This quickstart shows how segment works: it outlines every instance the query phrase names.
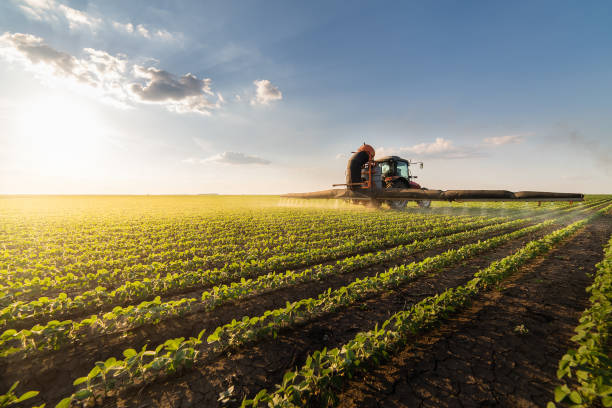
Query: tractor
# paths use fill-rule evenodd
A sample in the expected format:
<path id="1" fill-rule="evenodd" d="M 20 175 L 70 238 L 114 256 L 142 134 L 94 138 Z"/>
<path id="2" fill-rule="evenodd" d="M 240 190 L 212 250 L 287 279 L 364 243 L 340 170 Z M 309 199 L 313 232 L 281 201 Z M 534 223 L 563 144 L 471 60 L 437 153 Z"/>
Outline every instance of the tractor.
<path id="1" fill-rule="evenodd" d="M 383 203 L 387 203 L 392 209 L 404 209 L 409 201 L 414 201 L 422 208 L 430 208 L 431 201 L 466 202 L 499 202 L 503 201 L 516 202 L 530 202 L 567 201 L 571 202 L 584 200 L 584 195 L 580 193 L 574 193 L 527 191 L 514 192 L 505 190 L 430 190 L 411 180 L 418 178 L 410 172 L 411 165 L 418 164 L 423 169 L 423 162 L 413 162 L 397 156 L 388 156 L 375 160 L 375 152 L 373 147 L 364 143 L 349 159 L 346 172 L 346 183 L 340 184 L 333 184 L 333 187 L 343 186 L 343 189 L 335 189 L 302 193 L 294 193 L 284 194 L 283 197 L 292 198 L 319 199 L 338 199 L 349 200 L 354 203 L 363 204 L 378 207 Z"/>
<path id="2" fill-rule="evenodd" d="M 424 162 L 415 162 L 396 156 L 387 156 L 374 160 L 375 151 L 372 147 L 364 143 L 353 155 L 349 161 L 347 167 L 347 187 L 354 191 L 358 191 L 364 188 L 377 190 L 386 189 L 413 189 L 428 190 L 412 180 L 418 177 L 412 174 L 410 170 L 411 165 L 418 164 L 422 170 Z M 368 202 L 368 204 L 377 206 L 384 202 L 388 204 L 390 208 L 398 210 L 406 208 L 407 204 L 410 200 L 395 200 L 373 200 Z M 415 200 L 419 207 L 424 208 L 429 208 L 431 204 L 431 200 Z M 355 203 L 363 203 L 363 201 L 354 200 Z"/>

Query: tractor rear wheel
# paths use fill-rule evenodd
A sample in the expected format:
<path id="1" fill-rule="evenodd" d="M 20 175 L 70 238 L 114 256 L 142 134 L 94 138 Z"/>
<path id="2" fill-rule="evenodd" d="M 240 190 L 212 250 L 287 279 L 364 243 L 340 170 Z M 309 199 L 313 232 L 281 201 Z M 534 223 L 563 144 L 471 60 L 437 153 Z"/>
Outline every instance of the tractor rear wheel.
<path id="1" fill-rule="evenodd" d="M 400 210 L 405 209 L 409 200 L 386 200 L 386 201 L 390 208 L 396 210 Z M 410 187 L 403 181 L 401 180 L 396 180 L 386 184 L 388 188 L 404 188 L 406 189 Z"/>

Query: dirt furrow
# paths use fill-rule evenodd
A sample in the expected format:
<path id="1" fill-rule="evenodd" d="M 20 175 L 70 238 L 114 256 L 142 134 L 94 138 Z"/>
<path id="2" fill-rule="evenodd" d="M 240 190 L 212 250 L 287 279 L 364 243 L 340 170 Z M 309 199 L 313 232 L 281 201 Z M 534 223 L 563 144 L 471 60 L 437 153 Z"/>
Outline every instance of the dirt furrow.
<path id="1" fill-rule="evenodd" d="M 381 264 L 349 273 L 330 276 L 325 279 L 308 282 L 255 295 L 249 298 L 231 301 L 209 312 L 202 311 L 163 321 L 157 324 L 149 324 L 127 331 L 94 338 L 90 341 L 67 346 L 60 350 L 47 352 L 32 360 L 6 359 L 0 363 L 0 371 L 5 370 L 7 374 L 0 378 L 0 386 L 8 386 L 18 379 L 23 386 L 42 391 L 47 388 L 48 378 L 59 378 L 63 384 L 61 392 L 65 394 L 71 392 L 70 380 L 86 374 L 92 368 L 94 363 L 112 356 L 120 356 L 123 350 L 129 347 L 139 349 L 146 344 L 155 346 L 170 338 L 192 336 L 205 328 L 209 334 L 217 327 L 246 315 L 252 316 L 261 315 L 266 311 L 282 307 L 288 302 L 316 296 L 329 288 L 336 289 L 364 276 L 371 276 L 384 271 L 392 266 L 421 260 L 427 257 L 474 242 L 513 231 L 519 228 L 513 228 L 493 233 L 485 234 L 479 237 L 417 253 L 396 262 Z M 53 394 L 60 389 L 60 385 L 53 385 Z"/>
<path id="2" fill-rule="evenodd" d="M 28 317 L 14 321 L 8 324 L 0 330 L 13 329 L 18 330 L 31 328 L 36 324 L 45 324 L 51 320 L 73 320 L 85 318 L 93 314 L 105 313 L 111 311 L 114 307 L 119 306 L 126 307 L 130 305 L 136 305 L 144 301 L 150 301 L 160 294 L 154 292 L 153 294 L 134 300 L 127 299 L 103 305 L 92 305 L 82 309 L 67 311 L 60 314 L 56 314 L 52 319 L 47 316 L 36 316 Z M 238 281 L 243 277 L 247 279 L 252 278 L 272 272 L 282 272 L 287 269 L 292 268 L 271 268 L 270 270 L 247 273 L 239 277 L 230 277 L 215 284 L 209 284 L 209 283 L 171 290 L 163 294 L 162 298 L 164 301 L 180 299 L 186 297 L 199 297 L 203 291 L 209 289 L 218 284 L 228 284 L 232 282 Z M 310 262 L 298 268 L 292 270 L 301 271 L 320 264 L 323 265 L 332 264 L 340 260 L 359 255 L 390 249 L 400 245 L 383 245 L 373 250 L 364 250 L 353 252 L 347 255 L 333 256 L 322 262 Z M 467 230 L 473 230 L 478 228 L 471 227 Z M 443 235 L 434 235 L 432 238 L 439 237 Z M 405 245 L 410 244 L 412 241 L 402 244 Z M 421 230 L 414 232 L 424 232 Z"/>
<path id="3" fill-rule="evenodd" d="M 122 392 L 119 397 L 107 399 L 105 406 L 149 406 L 156 407 L 219 406 L 219 394 L 234 386 L 230 405 L 238 405 L 243 396 L 251 396 L 261 388 L 270 387 L 281 381 L 284 372 L 304 363 L 307 354 L 324 347 L 336 347 L 353 338 L 357 332 L 370 329 L 377 323 L 382 322 L 392 314 L 426 297 L 466 282 L 480 269 L 489 265 L 492 261 L 508 255 L 526 243 L 551 231 L 547 229 L 508 243 L 457 266 L 448 268 L 440 273 L 420 278 L 404 285 L 396 290 L 373 296 L 359 303 L 320 317 L 315 320 L 281 331 L 276 339 L 266 339 L 203 362 L 182 376 L 145 385 L 135 393 L 134 389 Z"/>
<path id="4" fill-rule="evenodd" d="M 544 258 L 524 269 L 520 275 L 502 285 L 501 290 L 484 294 L 467 310 L 448 321 L 440 328 L 420 336 L 387 363 L 348 383 L 340 397 L 340 407 L 488 407 L 542 407 L 552 400 L 554 387 L 560 383 L 555 376 L 559 360 L 568 348 L 574 347 L 570 340 L 581 313 L 588 306 L 588 295 L 584 290 L 591 282 L 589 275 L 595 272 L 595 266 L 602 258 L 602 248 L 612 234 L 612 216 L 608 215 L 596 221 Z"/>

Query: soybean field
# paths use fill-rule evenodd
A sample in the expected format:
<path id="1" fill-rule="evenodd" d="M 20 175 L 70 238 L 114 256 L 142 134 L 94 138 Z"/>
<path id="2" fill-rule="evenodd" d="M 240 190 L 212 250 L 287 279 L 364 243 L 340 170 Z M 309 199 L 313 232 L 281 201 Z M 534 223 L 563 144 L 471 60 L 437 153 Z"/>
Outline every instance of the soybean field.
<path id="1" fill-rule="evenodd" d="M 454 407 L 458 406 L 559 407 L 612 406 L 610 334 L 612 322 L 612 196 L 593 195 L 578 203 L 435 203 L 427 210 L 410 203 L 407 210 L 373 209 L 341 202 L 293 200 L 270 196 L 202 196 L 0 196 L 0 394 L 0 406 L 93 407 Z"/>

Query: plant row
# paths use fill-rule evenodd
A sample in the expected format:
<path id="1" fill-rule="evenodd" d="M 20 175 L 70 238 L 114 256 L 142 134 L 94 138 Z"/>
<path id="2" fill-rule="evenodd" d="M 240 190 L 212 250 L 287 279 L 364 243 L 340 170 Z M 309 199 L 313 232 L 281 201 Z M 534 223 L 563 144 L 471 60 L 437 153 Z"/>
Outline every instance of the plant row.
<path id="1" fill-rule="evenodd" d="M 461 261 L 524 235 L 534 232 L 552 224 L 553 220 L 545 222 L 481 242 L 466 245 L 456 250 L 449 250 L 439 255 L 429 257 L 422 261 L 390 268 L 383 273 L 357 280 L 348 285 L 332 291 L 331 288 L 321 294 L 316 298 L 309 298 L 290 303 L 283 308 L 267 311 L 263 315 L 252 317 L 245 316 L 240 320 L 234 320 L 230 323 L 219 327 L 206 339 L 212 351 L 219 352 L 264 337 L 276 336 L 279 330 L 341 308 L 373 294 L 394 288 L 401 284 L 424 274 L 431 274 L 439 271 L 445 267 Z M 115 377 L 110 378 L 94 371 L 94 373 L 76 380 L 76 384 L 84 384 L 83 378 L 91 377 L 85 387 L 66 399 L 79 400 L 79 395 L 104 395 L 108 390 L 134 384 L 134 378 L 126 376 L 125 372 L 128 368 L 128 358 L 121 360 L 113 360 Z M 160 369 L 160 375 L 166 375 L 165 369 Z M 130 379 L 129 383 L 115 378 Z M 139 378 L 138 384 L 147 379 Z"/>
<path id="2" fill-rule="evenodd" d="M 137 253 L 124 249 L 111 250 L 100 254 L 86 262 L 65 263 L 66 252 L 63 247 L 56 244 L 54 248 L 57 253 L 47 254 L 47 263 L 34 262 L 29 253 L 4 255 L 13 264 L 19 256 L 31 263 L 27 268 L 15 268 L 13 273 L 9 275 L 0 273 L 6 277 L 0 287 L 0 301 L 6 303 L 23 295 L 38 294 L 50 289 L 55 290 L 78 290 L 96 285 L 112 285 L 119 281 L 141 278 L 145 276 L 154 276 L 159 273 L 170 273 L 187 269 L 220 267 L 238 260 L 245 262 L 283 255 L 295 254 L 315 249 L 332 247 L 342 245 L 349 241 L 380 238 L 408 229 L 423 228 L 423 222 L 448 221 L 452 217 L 438 217 L 427 220 L 418 218 L 408 223 L 385 223 L 377 230 L 368 234 L 363 226 L 355 228 L 341 228 L 331 236 L 332 229 L 326 225 L 321 225 L 318 238 L 310 234 L 288 233 L 271 242 L 269 237 L 264 238 L 255 236 L 249 242 L 238 245 L 224 246 L 203 245 L 197 241 L 188 241 L 190 247 L 178 251 L 171 243 L 162 243 L 161 246 L 143 245 L 136 249 Z M 93 257 L 89 248 L 81 248 L 81 255 Z M 56 258 L 61 256 L 62 260 L 59 266 Z"/>
<path id="3" fill-rule="evenodd" d="M 439 224 L 455 223 L 458 219 L 451 217 L 443 217 L 437 219 L 423 220 L 407 225 L 402 224 L 384 227 L 372 234 L 361 233 L 331 241 L 327 239 L 322 242 L 311 242 L 304 236 L 300 251 L 282 250 L 271 251 L 266 254 L 253 254 L 243 250 L 233 252 L 220 249 L 213 255 L 205 257 L 194 255 L 190 257 L 181 257 L 179 253 L 175 259 L 165 262 L 153 262 L 148 264 L 136 263 L 112 270 L 102 269 L 83 275 L 66 272 L 49 277 L 7 281 L 0 291 L 0 304 L 8 304 L 23 297 L 33 297 L 50 289 L 54 292 L 76 290 L 80 293 L 88 288 L 102 286 L 112 290 L 122 282 L 138 280 L 148 277 L 153 277 L 179 273 L 183 271 L 198 271 L 210 269 L 237 268 L 246 266 L 251 268 L 272 265 L 297 264 L 306 256 L 327 256 L 336 249 L 340 251 L 349 249 L 357 243 L 387 242 L 389 238 L 412 231 L 423 230 Z M 485 219 L 480 217 L 465 222 L 475 221 Z"/>
<path id="4" fill-rule="evenodd" d="M 590 294 L 590 306 L 583 313 L 575 330 L 576 334 L 571 340 L 576 343 L 577 348 L 569 350 L 560 360 L 557 375 L 560 380 L 564 380 L 564 384 L 557 387 L 554 392 L 555 402 L 564 403 L 574 407 L 584 407 L 595 406 L 612 407 L 612 358 L 610 354 L 610 337 L 612 333 L 612 238 L 611 236 L 604 253 L 604 258 L 597 266 L 594 282 L 586 289 Z M 555 403 L 549 402 L 548 407 L 555 407 Z"/>
<path id="5" fill-rule="evenodd" d="M 317 250 L 293 256 L 278 256 L 268 260 L 237 262 L 218 269 L 204 271 L 200 270 L 169 274 L 163 277 L 157 276 L 153 279 L 146 278 L 142 280 L 129 282 L 111 291 L 103 287 L 99 287 L 72 298 L 62 292 L 56 298 L 43 297 L 29 302 L 17 301 L 0 310 L 0 325 L 6 325 L 16 321 L 31 318 L 51 318 L 77 312 L 84 313 L 88 310 L 95 310 L 105 307 L 137 301 L 163 294 L 210 285 L 276 270 L 299 267 L 335 259 L 340 257 L 402 244 L 435 236 L 453 233 L 501 222 L 504 219 L 488 219 L 469 223 L 455 223 L 448 227 L 442 226 L 437 227 L 427 225 L 428 229 L 400 233 L 382 240 L 374 240 L 362 242 L 352 242 L 340 247 Z"/>
<path id="6" fill-rule="evenodd" d="M 375 265 L 399 260 L 418 252 L 482 236 L 491 233 L 524 225 L 530 220 L 525 219 L 487 226 L 479 229 L 461 232 L 436 238 L 430 238 L 385 250 L 351 257 L 339 260 L 335 264 L 319 265 L 303 270 L 290 270 L 283 273 L 272 272 L 253 279 L 243 279 L 238 282 L 216 286 L 202 293 L 200 300 L 191 298 L 162 302 L 159 296 L 152 301 L 146 301 L 134 306 L 123 307 L 117 306 L 112 311 L 102 315 L 94 315 L 80 321 L 52 321 L 44 325 L 37 325 L 28 330 L 6 330 L 0 337 L 0 356 L 4 357 L 12 354 L 28 355 L 40 350 L 58 349 L 65 344 L 126 329 L 131 329 L 147 323 L 157 323 L 164 319 L 172 318 L 203 310 L 209 311 L 230 300 L 241 299 L 267 291 L 288 287 L 300 283 L 322 279 L 331 275 L 347 273 Z"/>
<path id="7" fill-rule="evenodd" d="M 498 283 L 511 274 L 517 271 L 522 265 L 538 256 L 547 252 L 557 243 L 574 233 L 589 220 L 584 219 L 529 243 L 511 255 L 499 261 L 495 261 L 488 267 L 476 273 L 473 279 L 466 284 L 455 288 L 450 288 L 440 294 L 426 298 L 413 305 L 407 310 L 398 312 L 384 322 L 380 327 L 376 326 L 373 330 L 357 334 L 354 339 L 339 348 L 319 350 L 309 356 L 303 366 L 285 374 L 282 381 L 273 392 L 262 390 L 251 399 L 244 399 L 241 407 L 257 407 L 263 405 L 270 407 L 286 407 L 309 406 L 314 403 L 324 406 L 334 405 L 337 401 L 337 396 L 344 380 L 369 367 L 379 365 L 381 361 L 388 359 L 392 352 L 405 345 L 410 336 L 431 327 L 466 305 L 480 292 Z"/>

